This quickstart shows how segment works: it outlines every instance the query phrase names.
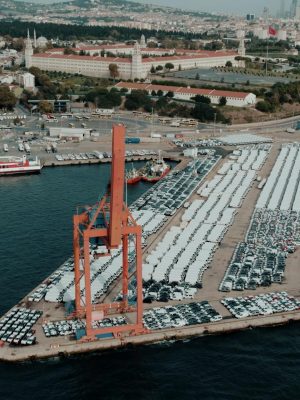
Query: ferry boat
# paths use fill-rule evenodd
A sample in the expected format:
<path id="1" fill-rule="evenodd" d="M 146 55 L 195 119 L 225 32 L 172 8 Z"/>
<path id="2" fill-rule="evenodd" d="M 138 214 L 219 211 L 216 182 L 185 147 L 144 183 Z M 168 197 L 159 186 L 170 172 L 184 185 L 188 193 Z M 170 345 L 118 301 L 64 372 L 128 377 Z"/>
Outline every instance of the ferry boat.
<path id="1" fill-rule="evenodd" d="M 126 172 L 126 183 L 129 184 L 134 184 L 139 182 L 142 178 L 142 177 L 139 171 L 137 170 L 132 166 L 132 169 Z"/>
<path id="2" fill-rule="evenodd" d="M 147 163 L 146 163 L 143 174 L 142 175 L 142 180 L 149 182 L 156 182 L 163 178 L 166 174 L 167 175 L 170 170 L 170 166 L 167 164 L 165 162 L 161 157 L 159 154 L 159 158 L 156 160 L 151 161 Z"/>
<path id="3" fill-rule="evenodd" d="M 27 174 L 40 173 L 42 166 L 39 159 L 38 160 L 37 156 L 35 160 L 28 160 L 24 154 L 22 157 L 15 157 L 11 156 L 7 157 L 0 157 L 0 176 L 10 175 Z"/>

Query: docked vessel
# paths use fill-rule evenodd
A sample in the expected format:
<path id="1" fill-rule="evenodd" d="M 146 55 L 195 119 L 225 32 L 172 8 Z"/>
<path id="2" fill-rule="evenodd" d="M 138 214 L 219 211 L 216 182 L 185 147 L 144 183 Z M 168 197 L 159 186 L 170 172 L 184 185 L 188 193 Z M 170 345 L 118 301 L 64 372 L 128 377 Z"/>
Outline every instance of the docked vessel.
<path id="1" fill-rule="evenodd" d="M 22 157 L 0 157 L 0 176 L 11 175 L 27 174 L 40 173 L 42 166 L 39 159 L 37 157 L 33 160 L 26 159 L 26 154 Z"/>
<path id="2" fill-rule="evenodd" d="M 142 177 L 139 170 L 136 170 L 132 165 L 132 169 L 126 172 L 126 183 L 129 184 L 134 184 L 139 182 L 142 178 Z"/>
<path id="3" fill-rule="evenodd" d="M 162 157 L 160 157 L 156 160 L 151 161 L 147 163 L 146 162 L 142 176 L 142 180 L 149 182 L 156 182 L 163 178 L 170 170 L 170 165 L 166 164 Z"/>

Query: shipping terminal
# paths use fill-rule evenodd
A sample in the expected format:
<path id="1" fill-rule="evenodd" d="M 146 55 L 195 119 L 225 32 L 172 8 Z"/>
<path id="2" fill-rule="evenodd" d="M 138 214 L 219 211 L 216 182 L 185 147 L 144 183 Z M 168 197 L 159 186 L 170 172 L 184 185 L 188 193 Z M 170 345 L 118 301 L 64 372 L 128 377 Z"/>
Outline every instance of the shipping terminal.
<path id="1" fill-rule="evenodd" d="M 271 143 L 262 139 L 238 146 L 222 152 L 216 148 L 201 152 L 200 156 L 189 158 L 183 157 L 178 165 L 170 171 L 168 165 L 161 160 L 162 171 L 148 191 L 129 206 L 126 202 L 125 144 L 125 127 L 119 124 L 113 126 L 112 139 L 111 177 L 105 196 L 95 204 L 78 208 L 73 220 L 73 255 L 37 287 L 0 319 L 0 360 L 12 362 L 45 358 L 173 340 L 177 340 L 204 335 L 226 333 L 257 327 L 285 324 L 300 319 L 300 276 L 299 272 L 300 214 L 300 143 Z"/>

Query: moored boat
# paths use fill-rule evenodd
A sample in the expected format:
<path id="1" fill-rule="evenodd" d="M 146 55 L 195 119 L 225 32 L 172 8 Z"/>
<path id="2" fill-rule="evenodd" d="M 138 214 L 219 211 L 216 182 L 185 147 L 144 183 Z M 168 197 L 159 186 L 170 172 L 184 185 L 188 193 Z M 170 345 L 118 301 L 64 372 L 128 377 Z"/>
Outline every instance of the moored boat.
<path id="1" fill-rule="evenodd" d="M 143 174 L 142 175 L 142 180 L 149 182 L 156 182 L 160 180 L 165 176 L 167 175 L 170 170 L 170 166 L 159 156 L 160 157 L 156 160 L 151 161 L 147 163 L 146 163 Z"/>
<path id="2" fill-rule="evenodd" d="M 39 159 L 37 157 L 33 160 L 26 159 L 26 155 L 25 155 L 21 157 L 15 157 L 11 156 L 7 157 L 0 157 L 0 176 L 12 175 L 27 174 L 40 173 L 42 166 Z"/>
<path id="3" fill-rule="evenodd" d="M 132 169 L 126 172 L 126 183 L 129 184 L 134 184 L 139 182 L 142 178 L 141 174 L 140 174 L 139 170 L 136 170 L 132 165 Z"/>

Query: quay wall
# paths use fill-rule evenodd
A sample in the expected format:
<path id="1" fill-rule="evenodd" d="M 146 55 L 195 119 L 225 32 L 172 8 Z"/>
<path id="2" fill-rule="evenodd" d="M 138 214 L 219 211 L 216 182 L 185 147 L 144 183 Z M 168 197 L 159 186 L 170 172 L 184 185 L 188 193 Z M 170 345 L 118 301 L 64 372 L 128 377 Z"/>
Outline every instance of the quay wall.
<path id="1" fill-rule="evenodd" d="M 120 338 L 98 340 L 90 342 L 69 342 L 48 348 L 36 345 L 28 347 L 10 347 L 6 345 L 0 349 L 0 360 L 8 362 L 17 362 L 57 357 L 66 357 L 73 354 L 80 354 L 97 351 L 102 351 L 133 346 L 152 344 L 172 340 L 180 340 L 208 335 L 227 334 L 238 331 L 262 327 L 270 327 L 287 324 L 291 322 L 300 320 L 300 311 L 295 311 L 275 315 L 255 317 L 237 320 L 232 318 L 213 323 L 173 329 L 163 330 L 135 336 L 131 336 Z"/>

